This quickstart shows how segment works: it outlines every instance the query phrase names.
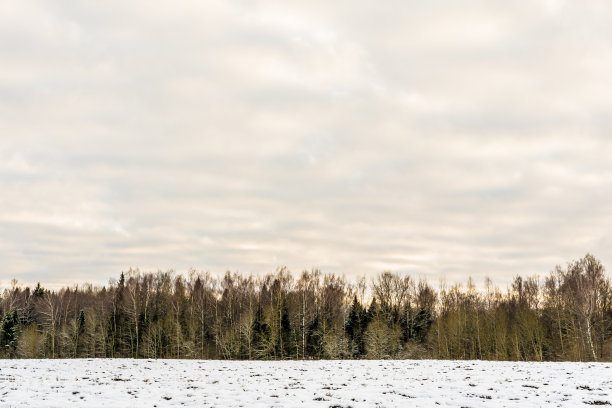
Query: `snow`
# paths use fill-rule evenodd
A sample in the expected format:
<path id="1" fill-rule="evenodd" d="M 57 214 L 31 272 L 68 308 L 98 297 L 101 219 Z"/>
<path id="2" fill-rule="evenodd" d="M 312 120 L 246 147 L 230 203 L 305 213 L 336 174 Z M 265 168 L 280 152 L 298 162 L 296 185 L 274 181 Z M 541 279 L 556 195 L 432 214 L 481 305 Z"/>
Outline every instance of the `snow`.
<path id="1" fill-rule="evenodd" d="M 224 407 L 430 407 L 439 405 L 461 407 L 537 407 L 541 406 L 566 407 L 612 404 L 612 363 L 524 363 L 512 362 L 405 360 L 363 361 L 270 361 L 264 362 L 180 360 L 76 359 L 72 360 L 0 360 L 0 407 L 170 407 L 177 406 Z"/>

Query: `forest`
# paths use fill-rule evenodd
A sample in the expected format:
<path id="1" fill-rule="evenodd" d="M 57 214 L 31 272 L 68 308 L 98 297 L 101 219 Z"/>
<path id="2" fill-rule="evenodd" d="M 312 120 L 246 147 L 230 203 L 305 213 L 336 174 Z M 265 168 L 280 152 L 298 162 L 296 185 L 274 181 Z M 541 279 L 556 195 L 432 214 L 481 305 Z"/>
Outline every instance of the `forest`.
<path id="1" fill-rule="evenodd" d="M 384 272 L 369 280 L 348 281 L 344 277 L 312 270 L 293 276 L 286 267 L 261 277 L 227 272 L 222 278 L 193 270 L 184 275 L 169 271 L 146 272 L 131 268 L 102 288 L 86 284 L 49 291 L 39 283 L 35 288 L 23 287 L 13 280 L 10 288 L 4 288 L 0 301 L 0 358 L 120 358 L 233 359 L 279 360 L 284 359 L 465 359 L 531 361 L 610 361 L 612 357 L 612 288 L 602 263 L 591 254 L 558 267 L 542 278 L 516 276 L 508 287 L 502 290 L 487 279 L 479 289 L 470 278 L 465 284 L 433 285 L 404 274 Z"/>

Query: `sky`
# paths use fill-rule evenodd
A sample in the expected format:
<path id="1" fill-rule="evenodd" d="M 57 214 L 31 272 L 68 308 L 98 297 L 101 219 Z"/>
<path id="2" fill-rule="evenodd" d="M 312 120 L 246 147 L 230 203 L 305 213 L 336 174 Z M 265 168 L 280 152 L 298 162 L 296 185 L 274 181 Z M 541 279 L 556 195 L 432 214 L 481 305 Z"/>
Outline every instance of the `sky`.
<path id="1" fill-rule="evenodd" d="M 296 275 L 308 268 L 344 275 L 350 280 L 388 270 L 436 282 L 483 281 L 487 276 L 502 286 L 516 275 L 545 275 L 556 266 L 591 253 L 612 268 L 612 28 L 612 3 L 606 1 L 519 0 L 515 1 L 446 1 L 280 0 L 92 1 L 4 0 L 0 9 L 0 286 L 7 286 L 12 277 L 23 283 L 72 284 L 86 282 L 103 284 L 127 269 L 226 272 L 265 274 L 285 265 Z"/>

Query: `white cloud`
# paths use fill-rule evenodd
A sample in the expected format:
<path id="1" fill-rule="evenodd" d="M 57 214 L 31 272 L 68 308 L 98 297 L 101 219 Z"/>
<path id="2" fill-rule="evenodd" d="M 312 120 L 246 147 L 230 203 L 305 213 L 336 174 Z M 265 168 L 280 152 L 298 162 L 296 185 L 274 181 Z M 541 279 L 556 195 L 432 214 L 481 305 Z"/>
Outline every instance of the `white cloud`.
<path id="1" fill-rule="evenodd" d="M 151 2 L 55 3 L 10 1 L 0 9 L 0 257 L 5 274 L 29 282 L 102 282 L 131 266 L 263 273 L 285 264 L 295 271 L 317 267 L 351 276 L 375 273 L 387 268 L 436 279 L 465 280 L 470 274 L 478 281 L 488 275 L 501 284 L 516 274 L 545 273 L 557 264 L 593 251 L 606 265 L 611 263 L 608 202 L 612 197 L 612 144 L 608 135 L 611 100 L 612 30 L 609 25 L 612 9 L 607 2 L 524 1 L 514 2 L 335 2 Z"/>

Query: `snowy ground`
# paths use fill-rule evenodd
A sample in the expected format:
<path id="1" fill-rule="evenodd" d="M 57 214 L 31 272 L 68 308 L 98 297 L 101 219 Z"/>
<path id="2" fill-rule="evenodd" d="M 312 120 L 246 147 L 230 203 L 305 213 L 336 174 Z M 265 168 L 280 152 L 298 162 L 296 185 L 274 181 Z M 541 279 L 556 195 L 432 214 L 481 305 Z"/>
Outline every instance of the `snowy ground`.
<path id="1" fill-rule="evenodd" d="M 186 406 L 209 407 L 420 407 L 444 406 L 469 407 L 583 406 L 612 404 L 612 363 L 523 363 L 460 361 L 370 361 L 248 362 L 224 361 L 99 359 L 95 360 L 0 360 L 0 407 L 61 407 L 74 406 L 149 407 Z"/>

